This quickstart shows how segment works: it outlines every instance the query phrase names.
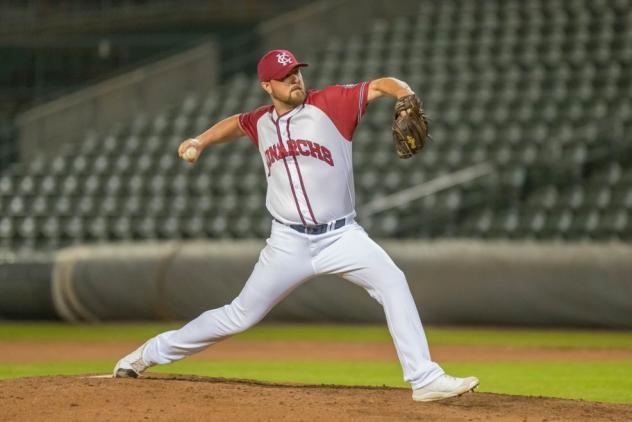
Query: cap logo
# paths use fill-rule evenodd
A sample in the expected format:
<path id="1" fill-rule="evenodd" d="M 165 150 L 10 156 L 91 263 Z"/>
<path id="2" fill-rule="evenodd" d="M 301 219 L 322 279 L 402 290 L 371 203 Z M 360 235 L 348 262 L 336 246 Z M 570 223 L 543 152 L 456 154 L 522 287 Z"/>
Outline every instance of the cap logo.
<path id="1" fill-rule="evenodd" d="M 292 59 L 291 58 L 286 52 L 283 52 L 276 55 L 278 63 L 283 65 L 284 66 L 285 66 L 292 63 Z"/>

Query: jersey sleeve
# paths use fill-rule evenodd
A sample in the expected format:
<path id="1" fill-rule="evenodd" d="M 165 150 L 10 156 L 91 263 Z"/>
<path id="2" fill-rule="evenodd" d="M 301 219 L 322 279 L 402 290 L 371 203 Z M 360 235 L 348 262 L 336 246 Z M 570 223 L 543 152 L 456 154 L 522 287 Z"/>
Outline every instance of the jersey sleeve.
<path id="1" fill-rule="evenodd" d="M 334 123 L 345 139 L 351 141 L 354 132 L 362 117 L 366 111 L 368 102 L 368 88 L 370 81 L 366 81 L 355 84 L 345 85 L 336 85 L 328 87 L 319 92 L 314 96 L 313 103 L 325 112 Z"/>
<path id="2" fill-rule="evenodd" d="M 259 141 L 258 136 L 257 123 L 259 119 L 271 109 L 271 106 L 263 106 L 258 108 L 253 111 L 239 114 L 239 123 L 242 129 L 247 135 L 254 145 L 258 147 Z"/>

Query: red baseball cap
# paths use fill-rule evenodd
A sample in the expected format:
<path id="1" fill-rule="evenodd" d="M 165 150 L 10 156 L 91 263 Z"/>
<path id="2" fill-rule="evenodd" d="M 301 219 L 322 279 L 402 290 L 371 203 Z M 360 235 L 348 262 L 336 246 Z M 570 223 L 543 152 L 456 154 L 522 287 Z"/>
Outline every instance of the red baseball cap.
<path id="1" fill-rule="evenodd" d="M 287 76 L 291 71 L 297 67 L 301 67 L 308 66 L 308 64 L 298 62 L 293 54 L 287 50 L 272 50 L 263 55 L 263 56 L 260 60 L 257 67 L 259 79 L 261 82 L 273 80 L 280 80 Z"/>

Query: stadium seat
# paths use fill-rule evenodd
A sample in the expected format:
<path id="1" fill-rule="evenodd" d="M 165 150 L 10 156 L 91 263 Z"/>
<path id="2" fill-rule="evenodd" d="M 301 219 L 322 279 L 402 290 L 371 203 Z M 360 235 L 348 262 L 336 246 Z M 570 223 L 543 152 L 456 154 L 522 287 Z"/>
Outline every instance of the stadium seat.
<path id="1" fill-rule="evenodd" d="M 50 169 L 52 174 L 56 175 L 60 175 L 67 174 L 68 172 L 68 165 L 66 157 L 62 156 L 56 156 L 51 162 Z"/>
<path id="2" fill-rule="evenodd" d="M 112 236 L 116 239 L 123 240 L 137 238 L 145 238 L 144 235 L 149 233 L 141 231 L 147 227 L 138 228 L 134 225 L 140 220 L 136 219 L 132 219 L 128 216 L 124 215 L 125 216 L 119 216 L 107 223 L 108 236 Z"/>
<path id="3" fill-rule="evenodd" d="M 92 219 L 89 223 L 88 230 L 88 234 L 89 238 L 96 240 L 104 240 L 108 238 L 108 226 L 107 219 L 101 216 Z"/>
<path id="4" fill-rule="evenodd" d="M 136 138 L 140 136 L 144 136 L 148 134 L 149 128 L 149 119 L 147 115 L 143 113 L 140 113 L 135 116 L 130 128 L 130 135 Z"/>
<path id="5" fill-rule="evenodd" d="M 176 239 L 181 238 L 181 232 L 178 218 L 174 216 L 168 216 L 162 219 L 158 223 L 158 233 L 160 238 L 167 239 Z"/>
<path id="6" fill-rule="evenodd" d="M 43 217 L 47 215 L 50 211 L 50 205 L 48 197 L 39 195 L 34 197 L 30 207 L 30 214 L 39 217 Z"/>
<path id="7" fill-rule="evenodd" d="M 625 240 L 625 234 L 629 229 L 630 223 L 628 210 L 620 208 L 614 208 L 616 209 L 609 210 L 604 213 L 603 217 L 600 221 L 599 231 L 601 236 L 606 239 L 618 239 Z"/>
<path id="8" fill-rule="evenodd" d="M 27 173 L 34 176 L 40 176 L 46 173 L 48 169 L 47 167 L 48 161 L 42 156 L 38 156 L 31 160 L 28 164 Z"/>
<path id="9" fill-rule="evenodd" d="M 14 223 L 11 218 L 7 216 L 0 217 L 0 239 L 4 240 L 13 238 L 13 235 L 15 230 Z"/>
<path id="10" fill-rule="evenodd" d="M 104 182 L 104 194 L 111 196 L 117 195 L 123 191 L 125 187 L 124 188 L 124 183 L 123 179 L 119 176 L 115 174 L 112 174 L 106 178 Z"/>
<path id="11" fill-rule="evenodd" d="M 147 215 L 154 216 L 162 216 L 166 213 L 166 209 L 167 203 L 165 197 L 156 195 L 151 196 L 146 206 L 145 211 Z"/>
<path id="12" fill-rule="evenodd" d="M 83 185 L 81 189 L 83 194 L 90 195 L 96 195 L 101 193 L 102 186 L 102 182 L 98 175 L 91 174 L 81 181 L 83 181 Z M 55 183 L 54 179 L 49 182 L 50 186 L 44 190 L 44 194 L 45 193 L 51 196 L 56 189 Z M 44 187 L 44 185 L 41 186 Z"/>
<path id="13" fill-rule="evenodd" d="M 85 229 L 83 220 L 77 216 L 73 216 L 64 219 L 62 226 L 62 235 L 71 242 L 75 243 L 83 240 L 85 233 Z"/>
<path id="14" fill-rule="evenodd" d="M 99 209 L 99 215 L 104 216 L 110 217 L 114 217 L 120 214 L 122 208 L 123 208 L 119 202 L 119 198 L 113 193 L 107 193 L 102 199 Z"/>
<path id="15" fill-rule="evenodd" d="M 183 237 L 188 238 L 203 238 L 206 236 L 205 229 L 205 222 L 203 217 L 195 215 L 186 219 L 185 220 L 182 229 Z"/>
<path id="16" fill-rule="evenodd" d="M 187 214 L 190 208 L 189 196 L 183 193 L 181 193 L 171 197 L 169 208 L 169 214 L 173 216 L 180 216 L 184 214 Z"/>
<path id="17" fill-rule="evenodd" d="M 74 209 L 73 205 L 70 198 L 66 196 L 62 196 L 55 199 L 53 206 L 52 213 L 57 216 L 70 216 Z"/>
<path id="18" fill-rule="evenodd" d="M 96 214 L 97 205 L 94 197 L 85 195 L 79 197 L 76 207 L 75 211 L 79 215 L 83 217 L 90 217 Z"/>
<path id="19" fill-rule="evenodd" d="M 157 222 L 154 216 L 147 215 L 136 220 L 132 222 L 132 229 L 135 236 L 142 239 L 157 239 Z"/>
<path id="20" fill-rule="evenodd" d="M 59 220 L 57 216 L 48 215 L 44 221 L 42 227 L 42 232 L 46 238 L 51 239 L 57 239 L 60 235 L 61 229 L 61 225 Z"/>

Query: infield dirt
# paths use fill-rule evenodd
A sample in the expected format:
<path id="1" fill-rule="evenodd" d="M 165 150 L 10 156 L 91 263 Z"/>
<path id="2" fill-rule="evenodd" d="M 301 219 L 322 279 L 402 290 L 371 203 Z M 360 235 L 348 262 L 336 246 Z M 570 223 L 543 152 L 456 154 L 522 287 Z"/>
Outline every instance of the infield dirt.
<path id="1" fill-rule="evenodd" d="M 298 421 L 388 421 L 425 420 L 457 421 L 502 420 L 572 421 L 589 420 L 628 421 L 632 413 L 632 406 L 547 398 L 513 396 L 485 393 L 472 393 L 439 402 L 427 403 L 412 402 L 409 389 L 285 384 L 185 376 L 175 376 L 151 374 L 141 379 L 119 379 L 59 376 L 22 378 L 0 381 L 0 421 L 42 420 L 49 421 L 104 421 L 157 420 L 180 421 L 229 421 L 238 420 L 277 421 L 281 420 Z"/>
<path id="2" fill-rule="evenodd" d="M 357 361 L 388 361 L 397 362 L 397 356 L 393 344 L 389 342 L 294 341 L 241 341 L 222 342 L 189 358 L 193 360 L 228 360 L 237 359 L 259 361 L 314 360 L 327 361 L 334 361 L 342 359 Z M 607 350 L 595 349 L 591 350 L 508 347 L 495 346 L 431 346 L 432 357 L 440 362 L 490 362 L 505 361 L 509 362 L 530 361 L 626 361 L 632 360 L 632 350 Z M 0 342 L 0 363 L 27 363 L 50 362 L 52 356 L 56 362 L 65 362 L 108 359 L 114 363 L 121 357 L 138 347 L 143 342 L 121 341 L 94 342 L 76 341 L 16 341 L 7 343 Z"/>

